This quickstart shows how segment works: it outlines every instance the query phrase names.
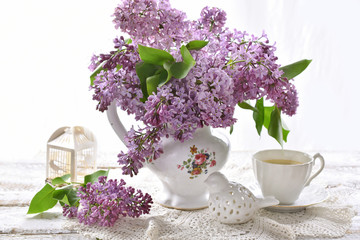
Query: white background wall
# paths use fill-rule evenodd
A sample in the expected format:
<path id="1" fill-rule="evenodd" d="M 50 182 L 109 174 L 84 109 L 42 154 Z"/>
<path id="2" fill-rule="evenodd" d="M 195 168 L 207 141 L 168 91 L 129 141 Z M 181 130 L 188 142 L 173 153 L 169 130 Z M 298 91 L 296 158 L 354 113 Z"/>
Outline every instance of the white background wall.
<path id="1" fill-rule="evenodd" d="M 0 2 L 0 158 L 11 160 L 33 159 L 46 150 L 46 143 L 51 134 L 58 128 L 64 126 L 82 125 L 93 131 L 97 137 L 99 150 L 103 152 L 116 152 L 124 148 L 107 123 L 106 115 L 95 110 L 96 102 L 92 100 L 92 93 L 88 90 L 90 73 L 87 68 L 92 54 L 106 52 L 113 49 L 112 39 L 122 34 L 114 29 L 111 15 L 120 0 L 90 1 L 13 0 Z M 297 113 L 294 117 L 284 119 L 291 130 L 285 148 L 308 150 L 360 150 L 358 139 L 360 135 L 358 98 L 360 86 L 359 67 L 360 48 L 359 43 L 360 1 L 352 0 L 239 0 L 235 1 L 196 0 L 172 0 L 171 5 L 186 12 L 189 18 L 196 19 L 204 5 L 217 6 L 227 11 L 228 22 L 227 26 L 258 35 L 265 29 L 271 42 L 277 42 L 279 62 L 284 65 L 305 58 L 314 59 L 308 69 L 296 79 L 300 105 Z M 253 125 L 251 113 L 240 109 L 235 113 L 239 120 L 231 137 L 233 150 L 255 150 L 267 148 L 279 148 L 278 144 L 265 134 L 259 138 Z M 122 113 L 122 117 L 128 126 L 136 123 Z"/>

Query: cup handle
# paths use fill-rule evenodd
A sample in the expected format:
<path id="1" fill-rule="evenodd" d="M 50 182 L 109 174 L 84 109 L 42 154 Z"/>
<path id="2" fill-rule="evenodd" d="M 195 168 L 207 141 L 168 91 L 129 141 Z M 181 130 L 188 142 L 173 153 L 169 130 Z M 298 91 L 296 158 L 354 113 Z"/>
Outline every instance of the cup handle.
<path id="1" fill-rule="evenodd" d="M 318 158 L 320 161 L 320 165 L 321 163 L 320 169 L 308 179 L 304 186 L 305 186 L 305 187 L 309 185 L 312 180 L 318 175 L 320 174 L 320 173 L 323 169 L 325 165 L 325 163 L 324 159 L 322 155 L 318 153 L 317 153 L 313 156 L 314 160 L 314 161 Z"/>

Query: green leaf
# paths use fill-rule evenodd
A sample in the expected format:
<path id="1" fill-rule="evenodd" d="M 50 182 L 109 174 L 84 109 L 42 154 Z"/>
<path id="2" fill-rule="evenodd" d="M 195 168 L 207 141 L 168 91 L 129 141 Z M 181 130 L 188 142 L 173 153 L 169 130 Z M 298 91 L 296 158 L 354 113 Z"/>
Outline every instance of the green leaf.
<path id="1" fill-rule="evenodd" d="M 256 128 L 259 135 L 261 135 L 261 133 L 264 121 L 264 102 L 262 97 L 261 99 L 257 100 L 255 107 L 256 111 L 253 112 L 253 118 L 255 122 Z"/>
<path id="2" fill-rule="evenodd" d="M 232 124 L 230 127 L 230 136 L 233 132 L 234 126 Z"/>
<path id="3" fill-rule="evenodd" d="M 283 139 L 285 143 L 286 141 L 287 143 L 287 137 L 290 131 L 287 127 L 283 120 L 281 120 L 282 124 Z"/>
<path id="4" fill-rule="evenodd" d="M 165 81 L 159 84 L 159 88 L 160 87 L 164 85 L 171 79 L 172 75 L 171 71 L 170 69 L 173 63 L 171 63 L 167 62 L 163 64 L 163 68 L 165 69 L 167 73 L 167 77 Z"/>
<path id="5" fill-rule="evenodd" d="M 174 78 L 178 79 L 182 79 L 186 77 L 189 71 L 191 70 L 192 66 L 183 62 L 175 62 L 171 67 L 171 72 Z"/>
<path id="6" fill-rule="evenodd" d="M 55 199 L 64 203 L 68 205 L 70 205 L 70 204 L 68 200 L 66 195 L 67 189 L 58 189 L 53 192 L 53 199 Z"/>
<path id="7" fill-rule="evenodd" d="M 122 65 L 117 64 L 116 68 L 117 72 L 122 68 Z"/>
<path id="8" fill-rule="evenodd" d="M 198 40 L 192 40 L 194 41 L 190 41 L 186 46 L 188 50 L 199 50 L 206 46 L 208 43 L 208 41 Z"/>
<path id="9" fill-rule="evenodd" d="M 264 101 L 262 97 L 261 99 L 257 100 L 255 107 L 251 106 L 250 104 L 245 101 L 237 104 L 242 108 L 254 111 L 253 112 L 253 118 L 255 122 L 257 131 L 260 136 L 262 130 L 262 126 L 265 126 L 266 129 L 268 129 L 268 134 L 279 142 L 282 147 L 283 145 L 283 141 L 287 143 L 287 137 L 290 132 L 285 124 L 281 119 L 281 110 L 275 106 L 264 106 Z"/>
<path id="10" fill-rule="evenodd" d="M 268 129 L 269 127 L 271 116 L 272 111 L 275 109 L 275 106 L 267 106 L 265 107 L 264 108 L 264 126 Z"/>
<path id="11" fill-rule="evenodd" d="M 196 63 L 186 46 L 182 46 L 180 50 L 183 58 L 183 62 L 179 62 L 173 63 L 171 67 L 170 66 L 170 71 L 172 75 L 175 78 L 180 79 L 185 78 L 191 69 L 195 64 Z"/>
<path id="12" fill-rule="evenodd" d="M 259 135 L 261 135 L 261 133 L 264 121 L 264 107 L 263 98 L 262 98 L 258 100 L 257 101 L 254 108 L 249 102 L 245 101 L 238 103 L 238 106 L 244 109 L 253 111 L 253 118 L 255 122 L 255 126 Z"/>
<path id="13" fill-rule="evenodd" d="M 140 80 L 140 86 L 143 94 L 143 98 L 140 100 L 143 102 L 147 101 L 148 95 L 146 79 L 149 77 L 154 75 L 161 67 L 153 64 L 142 62 L 138 62 L 135 66 L 136 72 Z"/>
<path id="14" fill-rule="evenodd" d="M 47 184 L 32 198 L 27 214 L 33 214 L 43 212 L 55 206 L 58 201 L 54 199 L 53 199 L 52 195 L 55 190 L 51 185 Z"/>
<path id="15" fill-rule="evenodd" d="M 274 111 L 275 107 L 276 106 L 271 106 L 269 107 L 264 107 L 264 125 L 268 130 L 269 128 L 271 116 L 271 113 Z M 282 133 L 284 142 L 287 142 L 287 137 L 290 131 L 282 119 L 281 118 L 282 129 Z"/>
<path id="16" fill-rule="evenodd" d="M 248 102 L 244 101 L 239 103 L 238 102 L 238 106 L 244 109 L 250 110 L 257 111 L 257 109 L 249 104 Z"/>
<path id="17" fill-rule="evenodd" d="M 277 140 L 282 147 L 283 145 L 283 134 L 280 111 L 275 105 L 275 109 L 271 112 L 271 115 L 268 130 L 268 134 Z"/>
<path id="18" fill-rule="evenodd" d="M 138 46 L 139 52 L 140 57 L 144 62 L 162 66 L 166 62 L 173 62 L 175 61 L 172 55 L 164 50 L 147 47 L 139 44 Z"/>
<path id="19" fill-rule="evenodd" d="M 71 177 L 71 174 L 65 174 L 67 175 L 62 175 L 64 176 L 54 178 L 51 183 L 53 184 L 51 185 L 57 185 L 67 183 L 66 181 Z"/>
<path id="20" fill-rule="evenodd" d="M 184 63 L 194 66 L 196 62 L 195 61 L 191 55 L 187 47 L 183 45 L 180 49 L 183 60 Z"/>
<path id="21" fill-rule="evenodd" d="M 70 203 L 70 206 L 74 206 L 78 203 L 80 199 L 77 195 L 77 191 L 75 189 L 71 189 L 66 195 L 69 203 Z"/>
<path id="22" fill-rule="evenodd" d="M 155 93 L 157 92 L 157 88 L 160 84 L 161 85 L 166 82 L 167 78 L 168 75 L 166 70 L 164 69 L 160 71 L 160 72 L 155 75 L 148 77 L 146 80 L 147 91 L 148 95 L 151 95 L 154 91 Z"/>
<path id="23" fill-rule="evenodd" d="M 97 171 L 89 175 L 86 175 L 84 178 L 84 184 L 83 184 L 84 186 L 88 183 L 90 182 L 93 183 L 97 181 L 100 176 L 108 176 L 109 170 L 105 171 L 106 170 L 100 170 L 98 171 Z"/>
<path id="24" fill-rule="evenodd" d="M 77 204 L 77 203 L 80 199 L 81 198 L 77 197 L 77 193 L 73 188 L 73 186 L 69 185 L 71 186 L 66 186 L 66 187 L 55 190 L 53 194 L 53 198 L 62 202 L 70 206 L 73 206 Z"/>
<path id="25" fill-rule="evenodd" d="M 94 83 L 96 77 L 102 70 L 106 70 L 101 66 L 103 65 L 100 66 L 91 74 L 90 79 L 90 85 L 92 86 Z"/>
<path id="26" fill-rule="evenodd" d="M 283 77 L 289 79 L 291 79 L 295 77 L 304 71 L 308 66 L 311 62 L 313 60 L 308 60 L 306 59 L 284 66 L 280 68 L 278 68 L 284 72 L 282 76 Z"/>
<path id="27" fill-rule="evenodd" d="M 70 206 L 71 206 L 71 205 L 68 199 L 67 195 L 64 195 L 63 199 L 62 199 L 58 202 L 61 202 Z"/>

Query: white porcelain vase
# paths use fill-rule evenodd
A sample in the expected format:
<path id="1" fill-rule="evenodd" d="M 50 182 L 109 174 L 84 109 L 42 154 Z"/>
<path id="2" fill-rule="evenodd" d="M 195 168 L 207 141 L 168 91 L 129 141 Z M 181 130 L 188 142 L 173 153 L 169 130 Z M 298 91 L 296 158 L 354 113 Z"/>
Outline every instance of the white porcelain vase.
<path id="1" fill-rule="evenodd" d="M 151 171 L 155 173 L 162 183 L 163 189 L 159 196 L 154 196 L 156 202 L 166 207 L 174 208 L 184 210 L 192 210 L 204 208 L 208 206 L 209 193 L 206 185 L 204 182 L 211 173 L 218 171 L 223 167 L 227 160 L 229 154 L 230 146 L 229 141 L 225 135 L 213 130 L 208 127 L 204 127 L 195 132 L 192 139 L 182 143 L 169 138 L 162 139 L 164 153 L 157 159 L 146 163 L 146 165 Z M 126 131 L 121 122 L 117 113 L 115 104 L 112 104 L 107 111 L 108 118 L 114 130 L 123 142 Z"/>

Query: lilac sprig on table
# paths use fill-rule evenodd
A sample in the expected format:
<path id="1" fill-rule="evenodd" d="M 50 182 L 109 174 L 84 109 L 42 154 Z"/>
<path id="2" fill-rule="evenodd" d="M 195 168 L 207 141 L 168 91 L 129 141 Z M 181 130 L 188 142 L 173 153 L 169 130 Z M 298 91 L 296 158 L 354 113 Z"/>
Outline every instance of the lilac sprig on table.
<path id="1" fill-rule="evenodd" d="M 130 186 L 126 187 L 126 183 L 123 179 L 119 180 L 107 179 L 108 171 L 100 170 L 84 177 L 84 183 L 79 185 L 69 182 L 70 174 L 55 178 L 51 182 L 46 184 L 34 197 L 31 202 L 29 207 L 28 214 L 40 213 L 48 210 L 52 208 L 59 202 L 63 209 L 63 215 L 69 218 L 77 218 L 79 222 L 88 225 L 113 226 L 119 217 L 131 217 L 135 218 L 150 212 L 152 202 L 152 197 L 147 193 L 143 194 L 141 190 L 137 190 Z"/>
<path id="2" fill-rule="evenodd" d="M 106 182 L 107 176 L 100 176 L 98 182 L 89 183 L 84 187 L 79 187 L 80 206 L 81 206 L 77 213 L 77 217 L 81 223 L 89 225 L 96 224 L 102 226 L 113 226 L 117 219 L 121 216 L 138 217 L 143 214 L 148 214 L 150 210 L 150 206 L 153 202 L 151 197 L 148 193 L 144 194 L 140 190 L 136 190 L 131 187 L 125 187 L 125 181 L 121 179 L 120 181 L 110 179 Z"/>
<path id="3" fill-rule="evenodd" d="M 128 113 L 134 115 L 136 120 L 142 121 L 146 126 L 135 130 L 131 128 L 126 137 L 128 151 L 119 153 L 118 160 L 125 174 L 136 175 L 145 161 L 157 159 L 163 151 L 161 141 L 161 137 L 170 137 L 181 142 L 191 139 L 196 130 L 205 126 L 217 128 L 233 127 L 237 120 L 233 117 L 236 106 L 253 111 L 256 130 L 260 136 L 264 126 L 269 135 L 277 140 L 281 145 L 286 142 L 289 130 L 285 128 L 281 117 L 281 113 L 291 116 L 295 114 L 299 104 L 296 89 L 291 80 L 303 71 L 311 61 L 304 60 L 282 67 L 277 62 L 278 58 L 275 54 L 276 49 L 275 44 L 271 44 L 264 31 L 260 36 L 250 35 L 245 31 L 231 30 L 225 26 L 226 14 L 222 9 L 206 7 L 202 10 L 198 20 L 188 20 L 185 13 L 171 7 L 168 0 L 124 0 L 118 5 L 113 16 L 115 27 L 130 36 L 129 41 L 121 37 L 114 40 L 115 50 L 92 58 L 90 69 L 93 73 L 91 77 L 91 87 L 94 91 L 93 97 L 98 103 L 97 108 L 104 112 L 112 102 Z M 272 106 L 265 106 L 265 101 L 271 102 Z M 254 106 L 248 101 L 255 101 Z"/>

